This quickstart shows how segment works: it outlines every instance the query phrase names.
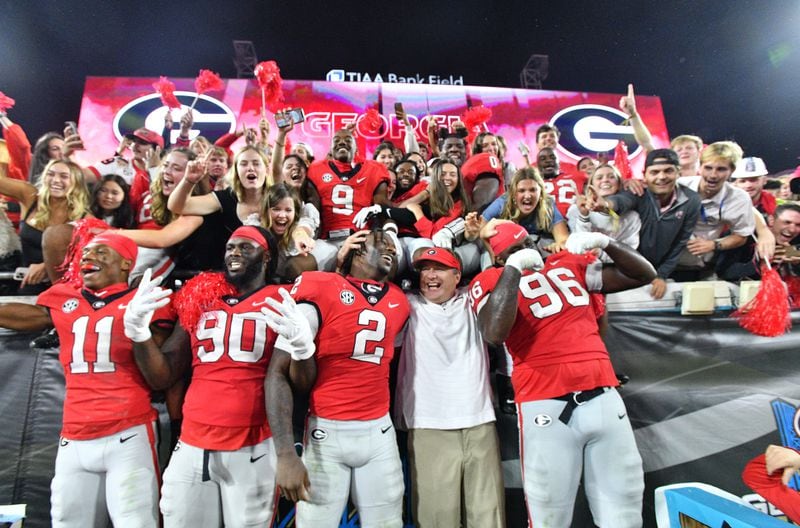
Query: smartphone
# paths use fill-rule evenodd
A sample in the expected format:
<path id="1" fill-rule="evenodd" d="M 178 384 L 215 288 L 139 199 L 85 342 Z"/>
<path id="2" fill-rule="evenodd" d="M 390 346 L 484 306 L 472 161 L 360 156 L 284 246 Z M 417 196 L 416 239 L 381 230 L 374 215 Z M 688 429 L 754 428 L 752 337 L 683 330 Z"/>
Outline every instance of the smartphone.
<path id="1" fill-rule="evenodd" d="M 290 109 L 282 113 L 276 114 L 276 125 L 280 128 L 284 128 L 290 124 L 290 123 L 297 124 L 305 121 L 305 116 L 303 108 L 296 108 L 294 109 Z"/>
<path id="2" fill-rule="evenodd" d="M 403 105 L 402 102 L 395 102 L 394 105 L 394 109 L 396 114 L 399 113 L 404 113 Z"/>
<path id="3" fill-rule="evenodd" d="M 13 280 L 18 281 L 22 281 L 25 277 L 27 275 L 28 269 L 27 267 L 17 267 L 14 272 L 13 279 Z"/>
<path id="4" fill-rule="evenodd" d="M 76 122 L 72 121 L 66 121 L 65 123 L 65 127 L 69 129 L 71 135 L 78 135 L 78 130 Z"/>

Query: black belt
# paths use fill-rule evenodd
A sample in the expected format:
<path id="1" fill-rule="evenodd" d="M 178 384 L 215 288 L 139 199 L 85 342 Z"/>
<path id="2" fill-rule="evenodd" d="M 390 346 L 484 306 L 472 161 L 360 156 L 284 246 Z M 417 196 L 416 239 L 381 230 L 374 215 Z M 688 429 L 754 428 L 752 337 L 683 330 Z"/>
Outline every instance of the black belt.
<path id="1" fill-rule="evenodd" d="M 558 419 L 565 424 L 568 424 L 575 409 L 596 397 L 601 395 L 611 389 L 608 387 L 600 387 L 586 391 L 578 391 L 566 394 L 552 399 L 558 400 L 567 402 Z"/>

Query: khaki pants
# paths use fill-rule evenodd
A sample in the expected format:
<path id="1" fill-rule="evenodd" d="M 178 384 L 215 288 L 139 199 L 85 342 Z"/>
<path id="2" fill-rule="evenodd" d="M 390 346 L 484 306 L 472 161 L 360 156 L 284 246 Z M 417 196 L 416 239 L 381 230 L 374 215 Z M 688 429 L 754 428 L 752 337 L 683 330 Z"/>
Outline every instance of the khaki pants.
<path id="1" fill-rule="evenodd" d="M 409 431 L 409 451 L 410 455 L 413 510 L 415 525 L 421 528 L 435 527 L 450 528 L 462 526 L 466 528 L 505 527 L 504 498 L 505 494 L 497 433 L 493 422 L 465 429 L 451 430 L 413 429 Z"/>

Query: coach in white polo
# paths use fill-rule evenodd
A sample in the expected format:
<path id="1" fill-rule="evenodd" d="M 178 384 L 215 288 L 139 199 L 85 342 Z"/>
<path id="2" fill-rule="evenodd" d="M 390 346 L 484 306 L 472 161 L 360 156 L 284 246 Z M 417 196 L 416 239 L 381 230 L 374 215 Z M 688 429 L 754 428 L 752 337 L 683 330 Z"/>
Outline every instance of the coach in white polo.
<path id="1" fill-rule="evenodd" d="M 477 318 L 470 308 L 468 290 L 456 288 L 461 278 L 461 263 L 454 254 L 443 248 L 428 248 L 413 261 L 420 274 L 420 293 L 408 294 L 411 312 L 405 332 L 399 366 L 395 420 L 400 427 L 408 428 L 414 522 L 421 528 L 432 526 L 505 526 L 504 493 L 499 446 L 491 397 L 487 348 L 478 329 Z"/>

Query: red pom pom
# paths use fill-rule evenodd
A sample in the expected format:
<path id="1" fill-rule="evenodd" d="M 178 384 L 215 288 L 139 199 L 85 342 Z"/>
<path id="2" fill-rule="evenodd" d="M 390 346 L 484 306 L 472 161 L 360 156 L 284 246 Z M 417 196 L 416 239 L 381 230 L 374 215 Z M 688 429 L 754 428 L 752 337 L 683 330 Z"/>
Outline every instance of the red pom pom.
<path id="1" fill-rule="evenodd" d="M 366 110 L 366 111 L 362 119 L 363 126 L 365 131 L 366 131 L 371 135 L 377 134 L 380 130 L 383 123 L 379 113 L 375 108 L 370 108 Z"/>
<path id="2" fill-rule="evenodd" d="M 791 308 L 800 308 L 800 277 L 790 275 L 784 278 L 786 284 L 788 288 L 789 300 Z"/>
<path id="3" fill-rule="evenodd" d="M 0 92 L 0 112 L 5 112 L 9 109 L 13 108 L 15 104 L 15 100 L 7 96 L 2 92 Z"/>
<path id="4" fill-rule="evenodd" d="M 626 144 L 620 140 L 614 150 L 614 163 L 620 174 L 623 180 L 631 179 L 633 176 L 629 160 Z"/>
<path id="5" fill-rule="evenodd" d="M 224 83 L 218 74 L 206 69 L 201 69 L 198 76 L 195 80 L 195 90 L 197 94 L 202 94 L 211 91 L 216 91 L 224 89 Z"/>
<path id="6" fill-rule="evenodd" d="M 492 110 L 481 105 L 480 106 L 468 108 L 460 118 L 466 127 L 468 132 L 467 142 L 472 143 L 476 137 L 482 130 L 486 122 L 490 120 L 492 116 Z"/>
<path id="7" fill-rule="evenodd" d="M 776 270 L 761 264 L 761 285 L 757 294 L 753 299 L 733 313 L 731 317 L 737 318 L 740 326 L 753 334 L 770 337 L 778 336 L 787 332 L 791 327 L 791 318 L 790 314 L 787 288 Z"/>
<path id="8" fill-rule="evenodd" d="M 98 234 L 112 228 L 108 224 L 99 219 L 93 218 L 85 218 L 75 222 L 74 225 L 70 243 L 63 261 L 58 267 L 58 271 L 64 271 L 60 282 L 65 282 L 78 288 L 82 287 L 83 283 L 80 271 L 80 262 L 84 246 L 88 243 Z"/>
<path id="9" fill-rule="evenodd" d="M 160 94 L 162 103 L 169 108 L 180 108 L 181 104 L 174 94 L 175 86 L 173 82 L 169 81 L 167 77 L 161 76 L 157 82 L 153 83 L 154 89 Z"/>
<path id="10" fill-rule="evenodd" d="M 187 281 L 174 297 L 173 303 L 182 326 L 190 332 L 194 332 L 202 314 L 207 311 L 224 306 L 223 296 L 237 294 L 236 289 L 226 279 L 223 273 L 217 273 L 204 272 Z"/>
<path id="11" fill-rule="evenodd" d="M 284 156 L 286 156 L 290 154 L 291 153 L 292 145 L 290 138 L 289 139 L 288 134 L 285 139 L 284 152 Z"/>
<path id="12" fill-rule="evenodd" d="M 264 94 L 266 105 L 272 113 L 276 113 L 282 108 L 284 101 L 284 95 L 282 89 L 282 79 L 280 75 L 280 69 L 275 61 L 263 61 L 256 65 L 254 72 L 255 76 L 260 87 Z"/>

